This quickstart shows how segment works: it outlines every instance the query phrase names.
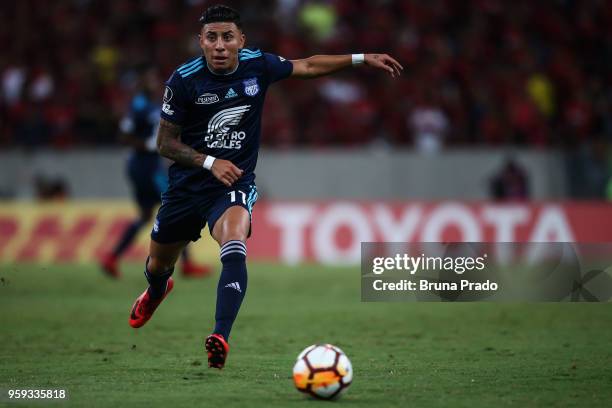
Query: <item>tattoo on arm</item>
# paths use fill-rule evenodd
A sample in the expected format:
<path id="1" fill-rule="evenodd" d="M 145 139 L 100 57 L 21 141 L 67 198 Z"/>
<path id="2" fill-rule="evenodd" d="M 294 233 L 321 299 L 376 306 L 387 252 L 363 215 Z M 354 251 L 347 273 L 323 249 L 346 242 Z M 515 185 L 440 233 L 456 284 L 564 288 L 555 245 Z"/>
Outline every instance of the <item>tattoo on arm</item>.
<path id="1" fill-rule="evenodd" d="M 161 119 L 157 138 L 157 144 L 160 155 L 170 159 L 182 165 L 193 167 L 201 167 L 206 156 L 180 141 L 181 127 L 168 121 Z"/>

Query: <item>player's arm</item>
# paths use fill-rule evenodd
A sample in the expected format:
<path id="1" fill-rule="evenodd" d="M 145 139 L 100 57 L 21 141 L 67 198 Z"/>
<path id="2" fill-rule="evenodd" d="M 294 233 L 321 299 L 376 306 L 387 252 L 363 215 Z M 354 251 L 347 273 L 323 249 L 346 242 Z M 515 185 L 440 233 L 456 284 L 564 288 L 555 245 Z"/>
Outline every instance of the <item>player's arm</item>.
<path id="1" fill-rule="evenodd" d="M 307 79 L 327 75 L 348 67 L 355 65 L 363 64 L 387 71 L 392 77 L 399 76 L 403 68 L 395 59 L 386 54 L 349 54 L 345 55 L 316 55 L 308 58 L 296 60 L 292 60 L 293 68 L 292 77 Z"/>
<path id="2" fill-rule="evenodd" d="M 199 152 L 191 147 L 185 144 L 180 141 L 181 126 L 175 124 L 166 120 L 161 119 L 157 136 L 157 145 L 160 155 L 170 159 L 182 165 L 190 167 L 204 167 L 211 171 L 215 177 L 229 187 L 242 175 L 243 171 L 229 161 L 221 159 L 217 159 Z"/>

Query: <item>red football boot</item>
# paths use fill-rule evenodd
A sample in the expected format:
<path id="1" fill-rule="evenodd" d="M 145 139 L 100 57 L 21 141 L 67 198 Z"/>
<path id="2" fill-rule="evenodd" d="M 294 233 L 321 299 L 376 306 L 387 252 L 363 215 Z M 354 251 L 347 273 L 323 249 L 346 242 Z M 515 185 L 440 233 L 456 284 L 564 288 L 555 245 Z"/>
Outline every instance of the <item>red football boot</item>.
<path id="1" fill-rule="evenodd" d="M 206 351 L 207 349 L 209 367 L 221 369 L 224 367 L 225 361 L 229 352 L 229 346 L 222 334 L 211 334 L 206 338 L 205 345 Z"/>
<path id="2" fill-rule="evenodd" d="M 188 277 L 195 277 L 193 278 L 201 277 L 205 277 L 213 273 L 213 271 L 211 267 L 207 265 L 198 265 L 190 261 L 183 261 L 181 269 L 183 276 Z"/>
<path id="3" fill-rule="evenodd" d="M 118 267 L 118 258 L 111 254 L 104 256 L 100 261 L 100 265 L 105 274 L 112 278 L 116 279 L 120 278 L 121 274 Z"/>
<path id="4" fill-rule="evenodd" d="M 144 325 L 152 316 L 154 312 L 159 305 L 165 298 L 173 288 L 173 279 L 170 277 L 167 282 L 165 294 L 159 300 L 151 300 L 147 289 L 137 298 L 132 308 L 129 319 L 130 326 L 134 328 L 138 328 Z"/>

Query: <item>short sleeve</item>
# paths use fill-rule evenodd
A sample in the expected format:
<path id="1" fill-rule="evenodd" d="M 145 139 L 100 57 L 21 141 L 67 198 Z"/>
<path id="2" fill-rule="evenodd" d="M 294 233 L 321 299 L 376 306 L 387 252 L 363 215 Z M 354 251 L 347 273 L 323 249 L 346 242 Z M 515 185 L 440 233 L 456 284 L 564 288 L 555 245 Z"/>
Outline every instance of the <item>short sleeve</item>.
<path id="1" fill-rule="evenodd" d="M 268 71 L 268 76 L 271 83 L 284 79 L 288 77 L 292 74 L 293 70 L 293 66 L 292 62 L 280 56 L 268 53 L 265 53 L 265 57 Z"/>
<path id="2" fill-rule="evenodd" d="M 188 106 L 186 93 L 182 78 L 179 73 L 175 72 L 166 83 L 165 87 L 161 112 L 161 118 L 178 125 L 182 126 L 187 106 Z"/>

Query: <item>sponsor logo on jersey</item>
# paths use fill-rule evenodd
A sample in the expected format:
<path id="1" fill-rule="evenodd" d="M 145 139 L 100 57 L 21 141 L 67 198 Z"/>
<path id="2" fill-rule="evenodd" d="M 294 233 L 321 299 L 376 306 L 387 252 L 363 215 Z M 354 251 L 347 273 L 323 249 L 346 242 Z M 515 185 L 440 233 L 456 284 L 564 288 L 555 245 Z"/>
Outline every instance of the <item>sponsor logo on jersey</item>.
<path id="1" fill-rule="evenodd" d="M 167 86 L 166 85 L 163 97 L 163 102 L 167 103 L 168 102 L 172 99 L 173 95 L 173 92 L 171 88 Z"/>
<path id="2" fill-rule="evenodd" d="M 224 98 L 225 99 L 233 98 L 238 96 L 238 94 L 232 89 L 234 88 L 230 88 L 226 94 Z"/>
<path id="3" fill-rule="evenodd" d="M 259 87 L 257 82 L 257 78 L 252 78 L 244 81 L 243 80 L 245 94 L 251 96 L 255 96 L 259 91 Z"/>
<path id="4" fill-rule="evenodd" d="M 240 106 L 224 109 L 214 115 L 210 120 L 208 124 L 208 134 L 219 133 L 225 133 L 229 132 L 230 128 L 238 125 L 243 115 L 250 109 L 250 105 L 244 105 Z"/>
<path id="5" fill-rule="evenodd" d="M 280 56 L 278 56 L 279 60 L 282 62 L 286 61 L 286 59 L 284 57 Z"/>
<path id="6" fill-rule="evenodd" d="M 246 132 L 235 130 L 245 113 L 249 111 L 251 105 L 243 105 L 222 110 L 217 113 L 209 120 L 208 127 L 208 131 L 205 137 L 205 141 L 208 148 L 240 149 L 242 146 L 241 142 L 246 138 Z"/>
<path id="7" fill-rule="evenodd" d="M 211 104 L 215 103 L 219 101 L 219 99 L 218 95 L 209 93 L 204 93 L 197 98 L 195 103 L 203 105 L 204 104 Z"/>

